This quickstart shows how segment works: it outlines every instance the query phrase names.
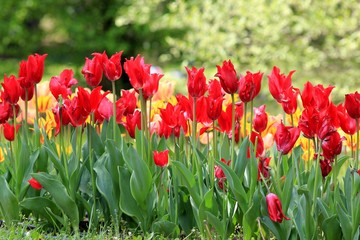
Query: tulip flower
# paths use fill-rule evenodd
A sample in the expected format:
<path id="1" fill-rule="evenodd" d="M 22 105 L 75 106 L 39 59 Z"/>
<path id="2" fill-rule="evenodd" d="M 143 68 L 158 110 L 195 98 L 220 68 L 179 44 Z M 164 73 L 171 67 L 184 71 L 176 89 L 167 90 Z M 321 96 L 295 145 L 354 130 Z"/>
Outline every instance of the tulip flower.
<path id="1" fill-rule="evenodd" d="M 132 114 L 128 114 L 126 117 L 126 122 L 123 122 L 122 124 L 128 132 L 130 137 L 134 139 L 135 137 L 136 126 L 140 131 L 141 129 L 141 115 L 140 111 L 136 111 Z"/>
<path id="2" fill-rule="evenodd" d="M 0 124 L 4 123 L 9 119 L 12 114 L 12 110 L 11 106 L 8 102 L 4 101 L 0 102 Z"/>
<path id="3" fill-rule="evenodd" d="M 286 126 L 281 122 L 278 127 L 275 136 L 275 140 L 277 148 L 277 150 L 283 154 L 287 154 L 292 149 L 300 134 L 300 129 L 296 127 L 290 127 Z"/>
<path id="4" fill-rule="evenodd" d="M 157 93 L 159 86 L 159 82 L 160 80 L 163 76 L 163 74 L 153 73 L 154 74 L 150 74 L 147 80 L 144 84 L 142 89 L 143 91 L 143 96 L 145 100 L 147 100 L 151 98 Z"/>
<path id="5" fill-rule="evenodd" d="M 102 79 L 103 74 L 102 59 L 101 55 L 95 54 L 93 54 L 93 59 L 85 58 L 85 64 L 81 72 L 83 74 L 86 81 L 89 86 L 93 87 L 97 87 L 100 83 Z"/>
<path id="6" fill-rule="evenodd" d="M 290 220 L 290 218 L 286 217 L 283 212 L 281 202 L 277 195 L 272 193 L 269 193 L 266 197 L 267 208 L 268 208 L 269 217 L 272 221 L 280 223 L 284 220 L 282 219 Z"/>
<path id="7" fill-rule="evenodd" d="M 204 68 L 200 68 L 198 69 L 194 67 L 190 68 L 186 67 L 185 68 L 188 74 L 188 81 L 187 85 L 188 89 L 188 92 L 191 97 L 196 98 L 203 96 L 207 90 L 208 87 L 206 83 L 206 78 L 204 74 Z"/>
<path id="8" fill-rule="evenodd" d="M 345 107 L 348 113 L 352 118 L 356 119 L 360 118 L 360 95 L 357 91 L 354 93 L 350 94 L 346 94 L 345 97 L 344 107 Z"/>
<path id="9" fill-rule="evenodd" d="M 295 113 L 297 108 L 297 97 L 299 93 L 299 89 L 292 87 L 290 87 L 282 92 L 282 97 L 281 104 L 283 108 L 284 112 L 290 115 Z"/>
<path id="10" fill-rule="evenodd" d="M 14 141 L 15 137 L 15 132 L 14 125 L 12 124 L 10 124 L 7 122 L 3 124 L 4 130 L 4 135 L 5 139 L 7 139 L 9 141 Z M 20 126 L 20 124 L 17 124 L 16 127 L 16 131 L 17 133 Z"/>
<path id="11" fill-rule="evenodd" d="M 261 157 L 259 158 L 258 167 L 258 175 L 257 180 L 260 181 L 262 180 L 261 175 L 266 179 L 270 176 L 269 171 L 270 168 L 269 165 L 271 159 L 270 157 L 266 157 L 266 158 Z"/>
<path id="12" fill-rule="evenodd" d="M 231 60 L 227 60 L 229 61 L 224 61 L 222 66 L 221 67 L 217 65 L 217 72 L 214 76 L 219 77 L 221 85 L 224 91 L 229 94 L 233 94 L 237 92 L 238 91 L 238 87 L 239 81 L 236 72 L 232 63 Z"/>
<path id="13" fill-rule="evenodd" d="M 226 177 L 221 167 L 217 166 L 214 166 L 214 174 L 215 176 L 218 180 L 218 185 L 220 189 L 223 189 L 223 183 L 225 182 L 226 178 Z M 221 160 L 221 161 L 227 165 L 230 166 L 231 160 L 226 161 L 223 157 Z"/>
<path id="14" fill-rule="evenodd" d="M 32 177 L 29 181 L 28 179 L 28 182 L 32 188 L 36 189 L 37 190 L 41 190 L 43 187 L 38 181 L 33 178 Z"/>
<path id="15" fill-rule="evenodd" d="M 155 165 L 159 166 L 160 167 L 164 167 L 168 165 L 168 155 L 169 151 L 168 149 L 160 152 L 157 151 L 153 151 L 153 157 Z"/>
<path id="16" fill-rule="evenodd" d="M 255 156 L 256 158 L 262 156 L 264 152 L 264 143 L 262 138 L 260 134 L 254 131 L 252 131 L 249 138 L 250 142 L 254 145 L 254 148 L 256 143 L 256 154 Z M 248 147 L 247 153 L 247 157 L 250 158 L 250 147 Z"/>
<path id="17" fill-rule="evenodd" d="M 304 88 L 301 94 L 302 103 L 305 108 L 310 107 L 314 107 L 319 110 L 321 110 L 327 108 L 330 102 L 329 97 L 334 87 L 335 86 L 329 86 L 326 88 L 322 87 L 324 86 L 320 84 L 313 86 L 310 82 L 306 82 L 308 83 L 305 83 Z"/>
<path id="18" fill-rule="evenodd" d="M 138 90 L 143 88 L 144 83 L 147 81 L 150 76 L 150 69 L 151 65 L 147 64 L 144 63 L 144 58 L 139 55 L 134 59 L 132 56 L 130 59 L 126 59 L 125 63 L 124 64 L 124 69 L 127 74 L 128 74 L 129 78 L 129 80 L 134 89 L 138 92 Z"/>
<path id="19" fill-rule="evenodd" d="M 337 107 L 337 114 L 338 116 L 341 129 L 346 133 L 350 135 L 352 135 L 356 133 L 356 120 L 351 117 L 350 116 L 347 112 L 345 107 L 341 104 L 340 103 Z"/>
<path id="20" fill-rule="evenodd" d="M 117 113 L 118 111 L 118 109 L 124 109 L 123 115 L 125 116 L 129 114 L 131 114 L 135 111 L 137 102 L 136 93 L 135 91 L 125 90 L 121 90 L 121 97 L 117 100 L 116 104 L 117 108 Z"/>
<path id="21" fill-rule="evenodd" d="M 324 177 L 328 176 L 332 169 L 331 160 L 329 159 L 323 159 L 325 160 L 320 160 L 319 162 L 322 175 Z"/>
<path id="22" fill-rule="evenodd" d="M 259 72 L 255 73 L 251 73 L 250 71 L 247 71 L 245 76 L 241 76 L 239 83 L 239 88 L 238 90 L 241 101 L 245 103 L 252 101 L 259 93 L 261 88 L 261 82 L 263 74 Z"/>
<path id="23" fill-rule="evenodd" d="M 222 89 L 221 85 L 219 81 L 215 79 L 213 79 L 209 81 L 208 92 L 208 97 L 214 98 L 222 98 L 223 96 Z"/>
<path id="24" fill-rule="evenodd" d="M 207 115 L 210 119 L 214 121 L 214 120 L 218 119 L 221 114 L 222 110 L 222 108 L 223 98 L 221 97 L 216 98 L 208 97 L 206 98 L 207 102 L 207 106 L 206 111 Z"/>
<path id="25" fill-rule="evenodd" d="M 336 131 L 329 134 L 322 140 L 322 142 L 321 146 L 323 151 L 323 155 L 325 158 L 332 159 L 336 156 L 340 154 L 342 149 L 342 141 L 346 139 L 345 138 L 340 136 L 340 134 Z"/>
<path id="26" fill-rule="evenodd" d="M 282 103 L 284 99 L 284 94 L 288 89 L 292 87 L 292 76 L 295 71 L 290 71 L 290 72 L 286 77 L 285 75 L 280 73 L 280 69 L 278 67 L 274 66 L 271 73 L 268 77 L 269 90 L 274 99 L 275 99 L 280 103 Z"/>
<path id="27" fill-rule="evenodd" d="M 73 79 L 74 72 L 70 69 L 64 69 L 60 74 L 60 76 L 53 76 L 50 80 L 49 86 L 50 90 L 54 97 L 58 100 L 59 96 L 61 95 L 63 99 L 68 98 L 72 93 L 71 88 L 72 86 L 77 84 L 78 82 L 74 77 Z"/>
<path id="28" fill-rule="evenodd" d="M 3 90 L 2 94 L 3 99 L 13 105 L 13 104 L 17 104 L 21 95 L 22 91 L 19 81 L 14 75 L 10 75 L 10 77 L 7 77 L 5 73 L 4 76 L 4 82 L 0 84 L 3 86 Z"/>
<path id="29" fill-rule="evenodd" d="M 298 126 L 305 137 L 310 139 L 314 137 L 318 132 L 319 127 L 320 117 L 319 113 L 317 109 L 311 106 L 305 108 L 302 113 L 299 121 Z"/>
<path id="30" fill-rule="evenodd" d="M 27 61 L 21 61 L 20 64 L 19 72 L 20 84 L 23 88 L 30 88 L 41 81 L 44 71 L 44 63 L 45 59 L 47 56 L 47 54 L 39 55 L 40 54 L 29 55 Z"/>
<path id="31" fill-rule="evenodd" d="M 266 129 L 268 121 L 268 117 L 266 112 L 265 111 L 266 105 L 262 105 L 258 108 L 254 107 L 254 113 L 253 126 L 254 130 L 258 132 L 259 133 L 263 132 Z"/>
<path id="32" fill-rule="evenodd" d="M 109 58 L 108 58 L 105 51 L 102 55 L 103 69 L 104 74 L 108 80 L 113 81 L 119 80 L 122 74 L 121 57 L 123 51 L 121 51 L 114 54 Z"/>

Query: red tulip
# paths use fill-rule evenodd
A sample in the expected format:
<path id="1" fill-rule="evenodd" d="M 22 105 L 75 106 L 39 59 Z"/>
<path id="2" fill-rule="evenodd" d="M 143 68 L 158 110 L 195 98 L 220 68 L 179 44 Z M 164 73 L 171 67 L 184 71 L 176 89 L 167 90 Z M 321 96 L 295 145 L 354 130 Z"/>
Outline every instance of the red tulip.
<path id="1" fill-rule="evenodd" d="M 342 104 L 339 104 L 337 107 L 337 113 L 339 120 L 341 129 L 346 133 L 350 135 L 352 135 L 356 133 L 356 120 L 350 117 L 345 108 Z"/>
<path id="2" fill-rule="evenodd" d="M 113 81 L 119 80 L 122 74 L 121 57 L 123 50 L 112 55 L 109 59 L 105 51 L 102 55 L 103 61 L 103 68 L 104 74 L 108 80 Z"/>
<path id="3" fill-rule="evenodd" d="M 73 79 L 74 72 L 70 69 L 64 69 L 60 74 L 60 76 L 53 76 L 50 80 L 49 86 L 50 90 L 54 97 L 58 100 L 59 96 L 61 95 L 63 99 L 67 98 L 72 94 L 71 87 L 79 82 L 74 78 Z"/>
<path id="4" fill-rule="evenodd" d="M 106 97 L 102 97 L 102 98 L 98 106 L 95 110 L 94 114 L 94 118 L 95 122 L 100 124 L 105 120 L 109 121 L 110 119 L 113 115 L 113 105 L 111 101 Z"/>
<path id="5" fill-rule="evenodd" d="M 11 105 L 7 102 L 3 101 L 1 102 L 0 103 L 0 124 L 4 123 L 9 119 L 12 114 L 12 110 Z"/>
<path id="6" fill-rule="evenodd" d="M 258 167 L 258 175 L 257 180 L 260 181 L 262 180 L 261 175 L 261 173 L 266 180 L 270 175 L 269 172 L 269 165 L 271 158 L 269 157 L 265 158 L 261 157 L 259 158 Z"/>
<path id="7" fill-rule="evenodd" d="M 283 95 L 281 102 L 284 112 L 290 115 L 295 113 L 297 108 L 297 97 L 299 93 L 299 89 L 292 87 L 289 88 L 283 91 L 282 95 Z"/>
<path id="8" fill-rule="evenodd" d="M 132 56 L 129 60 L 127 58 L 124 64 L 124 69 L 127 74 L 128 74 L 130 83 L 136 91 L 143 88 L 144 83 L 147 81 L 150 76 L 150 69 L 151 65 L 147 64 L 144 63 L 144 58 L 139 55 L 134 59 Z"/>
<path id="9" fill-rule="evenodd" d="M 287 154 L 292 149 L 300 134 L 300 129 L 296 127 L 287 127 L 281 122 L 278 126 L 277 130 L 275 134 L 275 140 L 277 148 L 277 150 L 283 154 Z"/>
<path id="10" fill-rule="evenodd" d="M 226 177 L 221 167 L 217 166 L 215 166 L 214 169 L 214 174 L 215 176 L 218 180 L 218 186 L 221 188 L 219 189 L 223 189 L 223 184 L 226 179 Z M 221 160 L 221 161 L 227 165 L 230 166 L 231 160 L 226 161 L 223 157 Z"/>
<path id="11" fill-rule="evenodd" d="M 160 109 L 160 115 L 165 124 L 167 125 L 171 128 L 173 128 L 175 136 L 178 137 L 180 136 L 180 130 L 182 127 L 184 131 L 186 134 L 188 129 L 187 125 L 187 121 L 181 106 L 176 104 L 175 108 L 171 103 L 167 103 L 166 108 L 164 109 Z"/>
<path id="12" fill-rule="evenodd" d="M 244 102 L 249 102 L 253 100 L 259 93 L 261 88 L 261 82 L 263 74 L 259 72 L 255 73 L 251 73 L 250 71 L 247 71 L 245 76 L 241 76 L 239 83 L 239 96 L 243 103 Z"/>
<path id="13" fill-rule="evenodd" d="M 187 85 L 188 89 L 188 92 L 191 97 L 197 98 L 203 96 L 207 90 L 208 87 L 206 83 L 206 78 L 204 74 L 204 68 L 196 69 L 198 68 L 193 67 L 190 69 L 187 67 L 185 67 L 188 74 L 188 81 Z"/>
<path id="14" fill-rule="evenodd" d="M 264 143 L 262 138 L 260 134 L 256 132 L 252 131 L 249 138 L 250 142 L 253 144 L 254 148 L 256 143 L 256 158 L 262 156 L 264 152 Z M 250 148 L 249 146 L 247 153 L 247 157 L 250 158 Z"/>
<path id="15" fill-rule="evenodd" d="M 206 98 L 207 102 L 207 107 L 206 109 L 207 115 L 210 119 L 214 121 L 220 117 L 222 111 L 222 107 L 223 99 L 222 97 L 215 98 L 209 97 Z"/>
<path id="16" fill-rule="evenodd" d="M 304 107 L 314 107 L 319 110 L 325 109 L 329 104 L 330 102 L 329 97 L 334 87 L 332 86 L 325 88 L 320 84 L 314 86 L 309 82 L 307 82 L 304 86 L 303 93 L 302 91 L 301 96 L 302 102 Z"/>
<path id="17" fill-rule="evenodd" d="M 47 56 L 47 54 L 39 55 L 40 54 L 29 55 L 27 61 L 21 61 L 20 64 L 19 72 L 20 84 L 23 88 L 29 88 L 36 84 L 40 82 L 43 76 L 44 70 L 44 63 L 45 59 Z"/>
<path id="18" fill-rule="evenodd" d="M 160 152 L 156 151 L 153 151 L 153 157 L 155 165 L 159 166 L 160 167 L 164 167 L 168 165 L 168 156 L 169 150 L 165 150 Z"/>
<path id="19" fill-rule="evenodd" d="M 132 114 L 128 114 L 126 117 L 126 122 L 124 122 L 122 123 L 125 128 L 128 132 L 130 137 L 134 139 L 135 137 L 136 126 L 140 131 L 141 129 L 141 115 L 140 111 L 136 111 Z"/>
<path id="20" fill-rule="evenodd" d="M 236 93 L 238 90 L 238 85 L 239 81 L 236 72 L 232 63 L 229 59 L 228 61 L 224 61 L 222 66 L 221 67 L 217 65 L 217 72 L 214 76 L 219 77 L 221 85 L 225 92 L 232 94 Z"/>
<path id="21" fill-rule="evenodd" d="M 161 137 L 165 137 L 167 140 L 170 137 L 174 129 L 174 133 L 175 137 L 179 137 L 180 135 L 180 131 L 176 131 L 176 128 L 173 128 L 169 127 L 163 120 L 161 121 L 159 121 L 159 123 L 158 127 L 157 132 L 160 138 Z"/>
<path id="22" fill-rule="evenodd" d="M 84 76 L 85 79 L 88 85 L 92 87 L 97 87 L 100 83 L 102 79 L 103 73 L 102 60 L 102 56 L 99 54 L 94 53 L 96 54 L 93 54 L 93 59 L 85 58 L 85 64 L 81 72 Z"/>
<path id="23" fill-rule="evenodd" d="M 158 90 L 159 84 L 160 79 L 164 76 L 163 74 L 153 73 L 154 74 L 150 74 L 148 78 L 145 82 L 143 86 L 143 96 L 145 100 L 147 100 L 152 97 L 156 94 Z"/>
<path id="24" fill-rule="evenodd" d="M 28 181 L 28 182 L 32 188 L 36 189 L 37 190 L 41 190 L 43 187 L 36 179 L 32 178 L 29 180 Z"/>
<path id="25" fill-rule="evenodd" d="M 329 176 L 327 175 L 331 172 L 332 168 L 331 161 L 330 159 L 323 159 L 325 160 L 321 160 L 319 161 L 321 172 L 322 172 L 322 176 L 324 177 Z"/>
<path id="26" fill-rule="evenodd" d="M 254 113 L 253 126 L 254 130 L 258 132 L 259 133 L 263 132 L 266 129 L 268 121 L 268 116 L 266 112 L 265 111 L 266 105 L 262 105 L 258 108 L 254 107 Z"/>
<path id="27" fill-rule="evenodd" d="M 4 91 L 2 92 L 2 96 L 3 100 L 8 102 L 11 104 L 15 104 L 18 102 L 22 92 L 22 89 L 20 85 L 19 81 L 14 75 L 10 75 L 10 77 L 7 77 L 4 73 L 4 82 L 0 84 L 3 86 Z"/>
<path id="28" fill-rule="evenodd" d="M 274 66 L 271 73 L 268 77 L 269 90 L 274 99 L 275 99 L 280 103 L 282 103 L 284 99 L 284 92 L 286 92 L 292 85 L 292 81 L 291 77 L 295 71 L 290 71 L 290 72 L 286 77 L 285 75 L 280 73 L 280 69 L 278 67 Z"/>
<path id="29" fill-rule="evenodd" d="M 208 97 L 214 98 L 214 99 L 218 98 L 222 98 L 223 96 L 221 85 L 219 81 L 215 79 L 213 79 L 209 81 L 208 93 Z"/>
<path id="30" fill-rule="evenodd" d="M 15 132 L 14 125 L 12 124 L 10 124 L 7 122 L 3 124 L 4 130 L 4 135 L 5 139 L 7 139 L 9 141 L 14 141 L 15 137 Z M 16 127 L 16 131 L 17 133 L 20 126 L 20 124 L 17 124 Z"/>
<path id="31" fill-rule="evenodd" d="M 270 193 L 266 196 L 266 200 L 269 216 L 272 221 L 281 223 L 284 220 L 282 219 L 290 220 L 290 218 L 286 217 L 283 212 L 281 202 L 277 195 L 273 194 L 274 193 Z"/>
<path id="32" fill-rule="evenodd" d="M 323 156 L 328 159 L 332 159 L 336 156 L 340 154 L 342 149 L 342 141 L 345 140 L 344 137 L 340 137 L 340 134 L 336 131 L 327 135 L 322 141 L 322 142 L 321 146 L 323 150 Z"/>
<path id="33" fill-rule="evenodd" d="M 354 93 L 350 94 L 346 94 L 345 97 L 344 107 L 345 107 L 347 111 L 350 116 L 351 117 L 355 119 L 360 118 L 360 95 L 357 91 Z"/>
<path id="34" fill-rule="evenodd" d="M 304 109 L 300 117 L 298 125 L 304 136 L 304 137 L 309 138 L 313 138 L 318 133 L 320 118 L 319 112 L 314 107 L 310 106 Z"/>

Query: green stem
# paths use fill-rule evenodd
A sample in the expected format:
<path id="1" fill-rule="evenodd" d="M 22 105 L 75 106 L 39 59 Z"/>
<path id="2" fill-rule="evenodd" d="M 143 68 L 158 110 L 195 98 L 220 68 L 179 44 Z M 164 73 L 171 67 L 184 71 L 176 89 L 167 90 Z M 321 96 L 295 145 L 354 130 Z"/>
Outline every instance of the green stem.
<path id="1" fill-rule="evenodd" d="M 177 176 L 176 178 L 177 174 L 173 172 L 177 171 L 173 167 L 172 170 L 173 175 L 171 178 L 173 182 L 173 191 L 174 189 L 173 195 L 175 204 L 174 208 L 175 214 L 174 222 L 177 226 L 178 222 L 178 207 L 179 203 L 178 196 L 178 180 Z M 180 152 L 178 148 L 178 144 L 176 142 L 176 138 L 174 134 L 175 155 L 176 159 L 174 160 L 179 161 L 180 155 L 179 157 Z"/>
<path id="2" fill-rule="evenodd" d="M 112 85 L 113 104 L 113 133 L 114 141 L 116 144 L 116 124 L 117 126 L 116 119 L 116 90 L 115 81 L 111 81 Z"/>
<path id="3" fill-rule="evenodd" d="M 231 136 L 232 134 L 231 143 L 231 168 L 234 169 L 234 162 L 235 144 L 235 99 L 234 94 L 231 94 L 232 104 L 232 120 L 231 118 L 232 124 L 232 129 Z"/>
<path id="4" fill-rule="evenodd" d="M 37 85 L 36 83 L 34 87 L 35 89 L 35 107 L 36 113 L 35 118 L 37 124 L 38 122 L 38 117 L 39 119 L 38 110 L 38 100 L 37 89 Z"/>
<path id="5" fill-rule="evenodd" d="M 250 134 L 251 134 L 251 133 L 253 129 L 252 130 L 253 122 L 253 99 L 250 103 L 250 114 L 251 112 L 250 121 L 250 132 L 249 130 Z"/>
<path id="6" fill-rule="evenodd" d="M 210 184 L 211 188 L 215 187 L 214 186 L 215 177 L 214 174 L 214 169 L 215 161 L 217 158 L 217 136 L 215 127 L 215 123 L 216 121 L 214 119 L 213 124 L 213 141 L 212 139 L 213 147 L 213 156 L 209 158 L 209 166 Z"/>
<path id="7" fill-rule="evenodd" d="M 149 108 L 148 125 L 148 134 L 147 132 L 148 136 L 148 157 L 151 158 L 152 149 L 151 132 L 151 114 L 152 102 L 152 98 L 150 98 L 149 101 Z"/>
<path id="8" fill-rule="evenodd" d="M 356 134 L 357 141 L 356 150 L 355 161 L 355 165 L 354 165 L 356 172 L 358 169 L 359 153 L 359 151 L 360 138 L 359 131 L 359 120 L 360 119 L 356 118 L 356 125 L 357 135 Z"/>
<path id="9" fill-rule="evenodd" d="M 91 226 L 94 220 L 97 221 L 96 201 L 96 184 L 95 173 L 93 168 L 94 166 L 94 162 L 92 148 L 91 126 L 93 122 L 94 116 L 93 112 L 91 115 L 90 122 L 88 125 L 87 129 L 88 131 L 88 140 L 89 146 L 88 144 L 89 156 L 89 160 L 91 180 L 92 187 L 93 203 L 92 210 L 90 218 L 89 231 L 91 228 Z"/>
<path id="10" fill-rule="evenodd" d="M 354 156 L 353 143 L 354 145 L 353 140 L 353 135 L 350 135 L 350 142 L 351 146 L 350 148 L 351 154 L 351 156 L 354 160 Z"/>
<path id="11" fill-rule="evenodd" d="M 60 110 L 60 129 L 60 158 L 63 162 L 64 167 L 67 180 L 69 180 L 68 165 L 66 154 L 66 150 L 64 144 L 64 132 L 62 122 L 62 111 Z"/>
<path id="12" fill-rule="evenodd" d="M 200 196 L 203 196 L 203 191 L 202 187 L 203 177 L 201 160 L 197 157 L 197 135 L 196 137 L 197 129 L 196 110 L 196 97 L 194 97 L 193 100 L 193 113 L 192 132 L 192 145 L 193 153 L 192 155 L 193 159 L 193 163 L 194 163 L 193 167 L 196 167 L 196 171 L 198 176 L 198 181 Z"/>
<path id="13" fill-rule="evenodd" d="M 14 147 L 10 141 L 10 146 L 12 154 L 13 154 L 14 162 L 14 172 L 16 181 L 15 182 L 16 189 L 15 192 L 17 198 L 18 198 L 20 193 L 21 183 L 22 179 L 20 179 L 19 172 L 19 164 L 17 154 L 16 154 L 18 149 L 17 148 L 17 144 L 16 124 L 16 109 L 15 105 L 12 105 L 13 114 L 13 118 L 14 136 Z"/>
<path id="14" fill-rule="evenodd" d="M 337 176 L 338 172 L 337 165 L 337 156 L 335 156 L 333 167 L 333 175 L 332 173 L 333 177 L 333 187 L 334 191 L 335 191 L 337 183 Z M 335 197 L 335 194 L 334 195 Z"/>
<path id="15" fill-rule="evenodd" d="M 145 147 L 145 137 L 144 133 L 147 134 L 147 132 L 146 127 L 147 129 L 146 120 L 147 116 L 146 111 L 146 102 L 144 98 L 142 89 L 139 89 L 139 93 L 141 105 L 141 142 L 142 158 L 145 162 L 145 159 L 147 164 L 148 162 L 148 160 L 146 158 L 144 149 Z"/>
<path id="16" fill-rule="evenodd" d="M 317 152 L 317 156 L 315 166 L 315 179 L 313 193 L 312 203 L 312 207 L 311 212 L 313 216 L 315 212 L 315 208 L 316 202 L 315 203 L 317 192 L 317 187 L 319 179 L 318 174 L 319 176 L 319 168 L 320 156 L 320 152 Z"/>
<path id="17" fill-rule="evenodd" d="M 294 127 L 294 121 L 293 114 L 290 114 L 291 122 L 292 127 Z"/>
<path id="18" fill-rule="evenodd" d="M 247 133 L 246 135 L 246 131 L 247 115 L 247 102 L 245 102 L 244 105 L 244 114 L 243 118 L 244 120 L 243 133 L 243 137 L 245 140 Z"/>

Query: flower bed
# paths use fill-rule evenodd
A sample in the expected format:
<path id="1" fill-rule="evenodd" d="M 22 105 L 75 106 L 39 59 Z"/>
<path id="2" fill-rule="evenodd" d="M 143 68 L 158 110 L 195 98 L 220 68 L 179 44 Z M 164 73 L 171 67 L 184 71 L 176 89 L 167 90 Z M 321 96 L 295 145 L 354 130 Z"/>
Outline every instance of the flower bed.
<path id="1" fill-rule="evenodd" d="M 181 234 L 191 234 L 192 228 L 197 228 L 202 236 L 208 238 L 217 237 L 228 238 L 239 225 L 241 234 L 245 239 L 275 237 L 279 239 L 299 238 L 358 239 L 360 219 L 359 133 L 360 97 L 357 92 L 346 95 L 344 103 L 336 106 L 329 98 L 333 88 L 307 82 L 302 91 L 292 85 L 293 70 L 286 76 L 276 66 L 268 76 L 269 92 L 282 107 L 285 114 L 274 116 L 266 112 L 266 104 L 253 107 L 253 101 L 260 91 L 264 73 L 247 72 L 239 77 L 230 59 L 219 65 L 214 79 L 206 80 L 203 68 L 186 68 L 188 95 L 173 95 L 171 83 L 161 83 L 162 73 L 151 73 L 151 64 L 146 64 L 141 56 L 129 59 L 121 66 L 121 51 L 109 57 L 104 53 L 94 53 L 92 59 L 86 58 L 82 73 L 90 88 L 74 87 L 78 82 L 69 68 L 47 82 L 41 82 L 47 55 L 30 55 L 26 61 L 20 61 L 19 76 L 4 76 L 1 93 L 0 116 L 4 138 L 0 150 L 0 217 L 8 225 L 19 222 L 21 214 L 32 218 L 41 226 L 59 231 L 79 232 L 79 225 L 85 222 L 86 229 L 92 231 L 105 224 L 113 226 L 115 235 L 119 235 L 124 222 L 139 232 L 159 234 L 168 237 L 177 237 Z M 115 89 L 115 83 L 125 70 L 134 89 L 120 91 Z M 103 79 L 112 83 L 112 93 L 102 91 L 99 85 Z"/>

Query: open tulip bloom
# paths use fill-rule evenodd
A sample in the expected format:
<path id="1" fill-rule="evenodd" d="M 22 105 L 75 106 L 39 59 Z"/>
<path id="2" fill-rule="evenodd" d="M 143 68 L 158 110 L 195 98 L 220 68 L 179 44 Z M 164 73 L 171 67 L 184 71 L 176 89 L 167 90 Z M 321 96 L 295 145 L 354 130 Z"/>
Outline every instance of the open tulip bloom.
<path id="1" fill-rule="evenodd" d="M 29 218 L 47 231 L 65 231 L 79 236 L 80 223 L 86 222 L 87 231 L 95 231 L 109 225 L 116 237 L 122 237 L 123 225 L 142 236 L 160 236 L 174 238 L 193 234 L 192 229 L 197 229 L 199 237 L 227 239 L 234 233 L 245 239 L 360 239 L 360 201 L 359 138 L 360 98 L 358 92 L 346 94 L 343 103 L 335 105 L 330 98 L 334 87 L 307 82 L 304 86 L 294 86 L 295 70 L 284 75 L 276 65 L 268 75 L 269 92 L 274 99 L 274 104 L 281 104 L 284 114 L 266 112 L 267 101 L 253 107 L 254 101 L 262 90 L 263 95 L 268 89 L 261 89 L 262 72 L 239 72 L 229 59 L 216 66 L 213 80 L 207 78 L 203 67 L 185 66 L 188 94 L 173 94 L 170 82 L 163 84 L 166 74 L 150 72 L 151 67 L 141 55 L 121 61 L 122 50 L 112 55 L 105 53 L 93 53 L 91 58 L 86 58 L 82 69 L 83 79 L 75 79 L 73 70 L 66 68 L 47 82 L 42 80 L 47 54 L 35 54 L 20 62 L 18 76 L 5 74 L 0 91 L 0 128 L 1 134 L 0 151 L 0 218 L 8 226 L 18 223 L 23 217 Z M 125 73 L 134 89 L 115 89 L 115 84 Z M 113 87 L 111 91 L 104 91 L 100 83 L 109 80 Z M 75 86 L 80 82 L 88 83 L 88 87 Z"/>

